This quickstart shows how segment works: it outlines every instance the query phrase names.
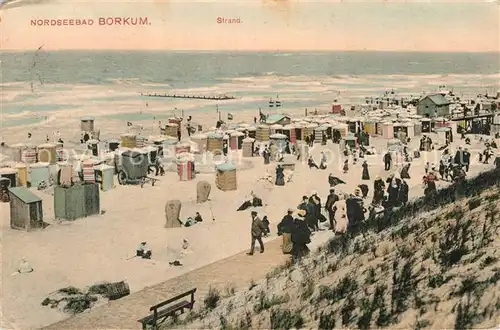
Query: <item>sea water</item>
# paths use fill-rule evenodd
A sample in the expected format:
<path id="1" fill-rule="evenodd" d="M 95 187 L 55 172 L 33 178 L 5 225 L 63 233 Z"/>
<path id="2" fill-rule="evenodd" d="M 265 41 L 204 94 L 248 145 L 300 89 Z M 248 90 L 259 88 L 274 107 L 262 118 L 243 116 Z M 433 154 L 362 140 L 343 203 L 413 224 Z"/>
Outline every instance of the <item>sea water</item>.
<path id="1" fill-rule="evenodd" d="M 161 110 L 176 109 L 199 111 L 214 111 L 217 105 L 221 111 L 233 112 L 248 110 L 268 109 L 269 98 L 279 98 L 283 106 L 283 110 L 305 108 L 326 110 L 334 99 L 347 103 L 363 102 L 365 97 L 376 97 L 391 89 L 400 95 L 409 96 L 431 91 L 442 85 L 453 88 L 454 94 L 465 97 L 473 97 L 479 93 L 496 93 L 499 88 L 499 53 L 349 52 L 282 53 L 278 52 L 191 52 L 152 51 L 148 52 L 132 51 L 60 51 L 54 52 L 40 51 L 38 52 L 5 52 L 1 54 L 2 94 L 0 126 L 33 125 L 61 112 L 75 115 L 91 113 L 110 118 L 129 120 L 168 117 L 145 104 L 160 101 L 145 97 L 139 93 L 199 94 L 204 95 L 225 94 L 236 96 L 237 100 L 217 101 L 161 98 Z"/>

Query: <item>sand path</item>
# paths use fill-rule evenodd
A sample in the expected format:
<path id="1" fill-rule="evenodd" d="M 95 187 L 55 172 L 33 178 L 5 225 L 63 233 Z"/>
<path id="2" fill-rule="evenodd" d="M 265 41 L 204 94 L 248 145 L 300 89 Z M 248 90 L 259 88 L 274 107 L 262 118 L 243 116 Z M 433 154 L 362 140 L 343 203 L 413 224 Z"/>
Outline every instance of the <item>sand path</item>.
<path id="1" fill-rule="evenodd" d="M 233 285 L 236 289 L 247 289 L 251 281 L 260 279 L 279 265 L 285 262 L 289 256 L 283 255 L 280 248 L 281 240 L 277 239 L 265 244 L 267 251 L 263 254 L 258 253 L 249 258 L 244 252 L 213 263 L 186 274 L 147 288 L 123 298 L 106 304 L 79 315 L 51 325 L 43 329 L 127 329 L 141 329 L 141 324 L 136 320 L 148 315 L 150 306 L 172 297 L 180 293 L 196 287 L 197 291 L 195 298 L 197 307 L 203 304 L 203 300 L 211 286 L 221 290 L 229 284 Z"/>

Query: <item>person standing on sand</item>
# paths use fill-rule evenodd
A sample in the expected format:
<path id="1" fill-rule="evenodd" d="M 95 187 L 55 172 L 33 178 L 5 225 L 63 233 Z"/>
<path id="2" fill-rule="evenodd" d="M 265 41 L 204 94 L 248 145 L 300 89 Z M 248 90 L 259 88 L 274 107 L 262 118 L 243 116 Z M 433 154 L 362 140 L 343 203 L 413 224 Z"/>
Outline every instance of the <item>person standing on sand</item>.
<path id="1" fill-rule="evenodd" d="M 389 171 L 391 169 L 392 157 L 390 153 L 391 152 L 387 152 L 384 156 L 385 171 Z"/>
<path id="2" fill-rule="evenodd" d="M 341 194 L 338 201 L 334 204 L 333 208 L 336 210 L 335 215 L 335 226 L 334 230 L 335 234 L 341 234 L 346 232 L 347 230 L 348 224 L 347 213 L 346 200 L 345 195 Z"/>
<path id="3" fill-rule="evenodd" d="M 292 230 L 294 226 L 293 209 L 287 209 L 287 215 L 285 215 L 277 227 L 279 236 L 282 236 L 282 252 L 285 254 L 291 253 L 293 245 L 291 240 L 291 236 Z"/>
<path id="4" fill-rule="evenodd" d="M 308 227 L 304 220 L 305 214 L 305 210 L 298 210 L 296 218 L 294 220 L 294 224 L 292 228 L 291 235 L 292 245 L 292 255 L 295 262 L 302 257 L 307 255 L 310 251 L 307 245 L 311 242 L 310 240 L 311 232 Z"/>
<path id="5" fill-rule="evenodd" d="M 259 217 L 257 216 L 257 212 L 252 210 L 251 215 L 252 220 L 251 231 L 251 246 L 250 250 L 251 251 L 246 254 L 250 256 L 254 254 L 255 245 L 255 241 L 258 241 L 260 246 L 260 253 L 264 253 L 264 245 L 262 240 L 262 236 L 264 232 L 266 229 L 263 223 Z"/>
<path id="6" fill-rule="evenodd" d="M 266 146 L 263 152 L 264 164 L 266 165 L 270 164 L 271 152 L 268 148 L 267 146 Z"/>
<path id="7" fill-rule="evenodd" d="M 347 173 L 349 169 L 348 161 L 347 158 L 344 162 L 343 169 L 343 173 L 345 174 Z"/>
<path id="8" fill-rule="evenodd" d="M 329 230 L 334 230 L 335 226 L 335 214 L 334 205 L 339 199 L 339 198 L 335 193 L 335 189 L 331 188 L 333 189 L 330 189 L 330 193 L 327 198 L 327 200 L 325 204 L 325 210 L 327 211 L 329 219 L 330 226 Z"/>
<path id="9" fill-rule="evenodd" d="M 381 177 L 377 176 L 374 182 L 374 194 L 373 196 L 372 205 L 380 205 L 384 198 L 385 184 Z"/>
<path id="10" fill-rule="evenodd" d="M 370 180 L 370 176 L 369 174 L 367 161 L 365 160 L 362 165 L 363 170 L 362 173 L 362 180 Z"/>

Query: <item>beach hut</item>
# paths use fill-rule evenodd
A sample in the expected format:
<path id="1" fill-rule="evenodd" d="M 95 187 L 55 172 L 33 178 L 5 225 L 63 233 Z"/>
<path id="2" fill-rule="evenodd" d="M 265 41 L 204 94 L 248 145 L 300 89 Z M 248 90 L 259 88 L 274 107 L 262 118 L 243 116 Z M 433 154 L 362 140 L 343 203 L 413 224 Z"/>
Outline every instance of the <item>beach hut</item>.
<path id="1" fill-rule="evenodd" d="M 382 131 L 382 137 L 387 138 L 385 139 L 390 139 L 394 138 L 394 125 L 392 122 L 388 121 L 387 121 L 381 124 Z"/>
<path id="2" fill-rule="evenodd" d="M 420 120 L 421 124 L 421 132 L 424 133 L 430 133 L 432 130 L 432 123 L 431 119 L 427 118 L 423 118 Z"/>
<path id="3" fill-rule="evenodd" d="M 314 142 L 317 143 L 321 143 L 323 139 L 324 136 L 326 136 L 326 132 L 327 128 L 323 126 L 319 126 L 314 129 L 314 137 L 315 135 Z"/>
<path id="4" fill-rule="evenodd" d="M 350 147 L 352 149 L 357 149 L 358 147 L 357 139 L 353 134 L 352 136 L 351 134 L 344 137 L 343 138 L 344 142 L 345 140 L 345 145 Z"/>
<path id="5" fill-rule="evenodd" d="M 167 157 L 175 155 L 175 146 L 178 142 L 178 139 L 176 138 L 170 137 L 166 137 L 162 144 L 162 151 L 164 158 L 165 156 Z"/>
<path id="6" fill-rule="evenodd" d="M 231 132 L 230 143 L 231 150 L 237 150 L 242 149 L 242 145 L 245 134 L 237 131 L 232 133 Z"/>
<path id="7" fill-rule="evenodd" d="M 237 181 L 236 166 L 231 163 L 224 163 L 216 166 L 216 178 L 215 183 L 218 189 L 224 191 L 228 191 L 237 190 Z"/>
<path id="8" fill-rule="evenodd" d="M 296 139 L 295 130 L 295 125 L 291 124 L 287 125 L 286 124 L 283 128 L 283 133 L 292 144 L 295 143 Z"/>
<path id="9" fill-rule="evenodd" d="M 337 131 L 339 132 L 341 137 L 344 137 L 348 135 L 348 125 L 344 123 L 338 123 L 333 125 L 333 131 Z M 332 133 L 333 135 L 333 132 Z"/>
<path id="10" fill-rule="evenodd" d="M 207 135 L 205 134 L 199 133 L 197 134 L 191 135 L 191 141 L 193 141 L 196 145 L 196 150 L 192 150 L 198 153 L 204 153 L 207 149 Z"/>
<path id="11" fill-rule="evenodd" d="M 247 129 L 248 133 L 248 137 L 255 139 L 256 138 L 256 134 L 257 128 L 253 126 L 249 126 Z"/>
<path id="12" fill-rule="evenodd" d="M 136 138 L 136 146 L 137 148 L 141 148 L 145 147 L 146 143 L 146 141 L 147 141 L 145 137 L 141 135 L 137 135 Z"/>
<path id="13" fill-rule="evenodd" d="M 13 161 L 17 162 L 21 162 L 22 160 L 22 151 L 27 148 L 27 145 L 24 143 L 16 143 L 18 144 L 11 145 L 12 155 Z"/>
<path id="14" fill-rule="evenodd" d="M 270 135 L 277 134 L 282 134 L 283 132 L 283 125 L 277 124 L 272 124 L 274 125 L 270 125 Z"/>
<path id="15" fill-rule="evenodd" d="M 341 104 L 336 102 L 335 100 L 334 103 L 332 105 L 332 114 L 341 114 L 342 110 L 342 108 Z"/>
<path id="16" fill-rule="evenodd" d="M 58 169 L 56 177 L 57 178 L 56 183 L 58 185 L 70 185 L 73 181 L 73 164 L 66 162 L 59 162 L 57 165 Z"/>
<path id="17" fill-rule="evenodd" d="M 360 131 L 361 126 L 361 122 L 360 118 L 354 117 L 352 118 L 350 118 L 347 122 L 348 127 L 348 131 L 351 133 L 356 134 Z"/>
<path id="18" fill-rule="evenodd" d="M 415 137 L 415 125 L 411 122 L 404 122 L 402 126 L 402 130 L 406 133 L 406 137 L 412 139 Z"/>
<path id="19" fill-rule="evenodd" d="M 286 146 L 287 140 L 286 142 L 287 137 L 286 135 L 277 133 L 275 134 L 270 135 L 270 139 L 276 147 L 280 152 L 283 152 Z"/>
<path id="20" fill-rule="evenodd" d="M 94 118 L 92 117 L 84 117 L 80 119 L 80 127 L 82 132 L 94 132 Z"/>
<path id="21" fill-rule="evenodd" d="M 9 180 L 10 182 L 9 187 L 16 187 L 18 186 L 17 181 L 18 183 L 17 175 L 17 171 L 15 168 L 5 167 L 4 168 L 0 168 L 0 178 L 5 178 Z"/>
<path id="22" fill-rule="evenodd" d="M 174 145 L 175 154 L 177 155 L 183 153 L 190 153 L 191 151 L 191 144 L 187 142 L 178 142 L 178 143 Z"/>
<path id="23" fill-rule="evenodd" d="M 260 142 L 264 142 L 269 141 L 270 133 L 270 128 L 268 125 L 262 124 L 257 126 L 256 136 L 256 140 Z"/>
<path id="24" fill-rule="evenodd" d="M 43 228 L 43 216 L 42 199 L 34 194 L 28 189 L 25 187 L 13 187 L 9 188 L 10 206 L 10 222 L 11 228 L 29 231 L 39 228 Z"/>
<path id="25" fill-rule="evenodd" d="M 29 181 L 31 185 L 31 186 L 36 187 L 43 181 L 44 182 L 48 185 L 49 184 L 50 176 L 49 163 L 39 162 L 37 163 L 31 164 L 29 167 Z"/>
<path id="26" fill-rule="evenodd" d="M 28 182 L 28 169 L 27 165 L 22 163 L 18 163 L 15 167 L 17 171 L 18 182 L 20 186 L 26 186 Z"/>
<path id="27" fill-rule="evenodd" d="M 308 136 L 314 135 L 314 131 L 316 127 L 318 127 L 319 126 L 315 123 L 309 123 L 306 125 L 304 125 L 304 127 L 302 131 L 302 138 L 303 140 Z"/>
<path id="28" fill-rule="evenodd" d="M 114 177 L 115 167 L 104 164 L 99 164 L 101 165 L 94 166 L 96 181 L 101 184 L 100 187 L 102 191 L 107 191 L 115 187 Z"/>
<path id="29" fill-rule="evenodd" d="M 420 136 L 422 133 L 422 123 L 419 121 L 414 121 L 412 122 L 414 129 L 414 136 Z"/>
<path id="30" fill-rule="evenodd" d="M 111 152 L 112 152 L 118 149 L 120 145 L 120 140 L 116 139 L 111 139 L 106 142 L 107 146 L 107 149 Z"/>
<path id="31" fill-rule="evenodd" d="M 253 157 L 253 153 L 255 141 L 255 139 L 248 137 L 242 140 L 242 156 L 245 157 Z"/>
<path id="32" fill-rule="evenodd" d="M 125 133 L 121 135 L 121 140 L 120 147 L 125 148 L 135 148 L 137 145 L 136 138 L 136 134 L 130 133 Z"/>
<path id="33" fill-rule="evenodd" d="M 441 145 L 446 145 L 448 141 L 449 142 L 453 142 L 453 136 L 451 130 L 451 128 L 447 127 L 440 127 L 435 129 L 435 133 L 437 133 L 438 139 L 438 144 Z"/>
<path id="34" fill-rule="evenodd" d="M 364 127 L 364 132 L 370 135 L 375 135 L 377 134 L 376 127 L 376 120 L 372 118 L 368 118 L 364 123 L 363 129 Z"/>
<path id="35" fill-rule="evenodd" d="M 96 215 L 100 213 L 100 200 L 99 185 L 96 183 L 78 183 L 68 187 L 59 186 L 54 188 L 54 213 L 56 219 L 70 220 L 74 220 L 92 215 Z"/>
<path id="36" fill-rule="evenodd" d="M 94 139 L 90 139 L 92 140 L 87 141 L 87 146 L 88 148 L 91 152 L 92 156 L 98 157 L 99 155 L 99 141 Z"/>
<path id="37" fill-rule="evenodd" d="M 500 114 L 499 116 L 498 114 L 494 116 L 490 125 L 490 134 L 493 135 L 500 133 Z M 456 127 L 456 123 L 455 121 L 455 125 Z"/>
<path id="38" fill-rule="evenodd" d="M 195 177 L 195 160 L 193 156 L 193 155 L 186 153 L 179 155 L 179 156 L 176 161 L 177 167 L 177 171 L 180 181 L 190 181 L 194 179 Z"/>
<path id="39" fill-rule="evenodd" d="M 44 162 L 52 164 L 56 164 L 57 161 L 56 144 L 46 143 L 42 144 L 37 147 L 37 158 L 39 162 Z"/>
<path id="40" fill-rule="evenodd" d="M 393 122 L 393 138 L 398 138 L 399 134 L 398 133 L 402 131 L 403 131 L 403 127 L 402 129 L 403 124 L 399 122 L 395 122 L 394 124 Z"/>
<path id="41" fill-rule="evenodd" d="M 176 123 L 167 123 L 165 127 L 165 131 L 164 131 L 166 136 L 169 136 L 177 138 L 178 137 L 179 125 Z"/>
<path id="42" fill-rule="evenodd" d="M 297 122 L 292 125 L 295 127 L 295 139 L 296 141 L 300 141 L 303 140 L 303 132 L 304 124 L 300 122 Z"/>
<path id="43" fill-rule="evenodd" d="M 219 155 L 222 154 L 223 144 L 223 138 L 224 138 L 223 134 L 215 132 L 214 132 L 207 134 L 207 151 L 211 152 L 215 155 Z"/>
<path id="44" fill-rule="evenodd" d="M 29 164 L 32 164 L 37 162 L 37 153 L 36 149 L 33 145 L 29 144 L 27 144 L 25 148 L 21 151 L 21 162 Z"/>
<path id="45" fill-rule="evenodd" d="M 326 122 L 322 124 L 321 123 L 321 127 L 325 128 L 325 132 L 327 139 L 332 139 L 333 127 L 332 123 Z"/>
<path id="46" fill-rule="evenodd" d="M 86 182 L 92 183 L 96 181 L 95 173 L 94 168 L 96 162 L 92 159 L 87 159 L 82 161 L 83 181 Z"/>

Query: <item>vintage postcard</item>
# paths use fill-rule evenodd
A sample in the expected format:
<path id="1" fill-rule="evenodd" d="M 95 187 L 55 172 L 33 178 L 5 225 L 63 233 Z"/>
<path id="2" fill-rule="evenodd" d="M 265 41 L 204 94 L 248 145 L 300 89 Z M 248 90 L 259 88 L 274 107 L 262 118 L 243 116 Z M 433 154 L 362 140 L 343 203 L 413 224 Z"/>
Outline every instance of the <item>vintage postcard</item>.
<path id="1" fill-rule="evenodd" d="M 346 328 L 441 329 L 493 328 L 499 325 L 500 177 L 500 7 L 498 1 L 258 0 L 157 0 L 145 1 L 1 0 L 0 4 L 1 72 L 0 135 L 1 329 L 323 329 Z"/>

